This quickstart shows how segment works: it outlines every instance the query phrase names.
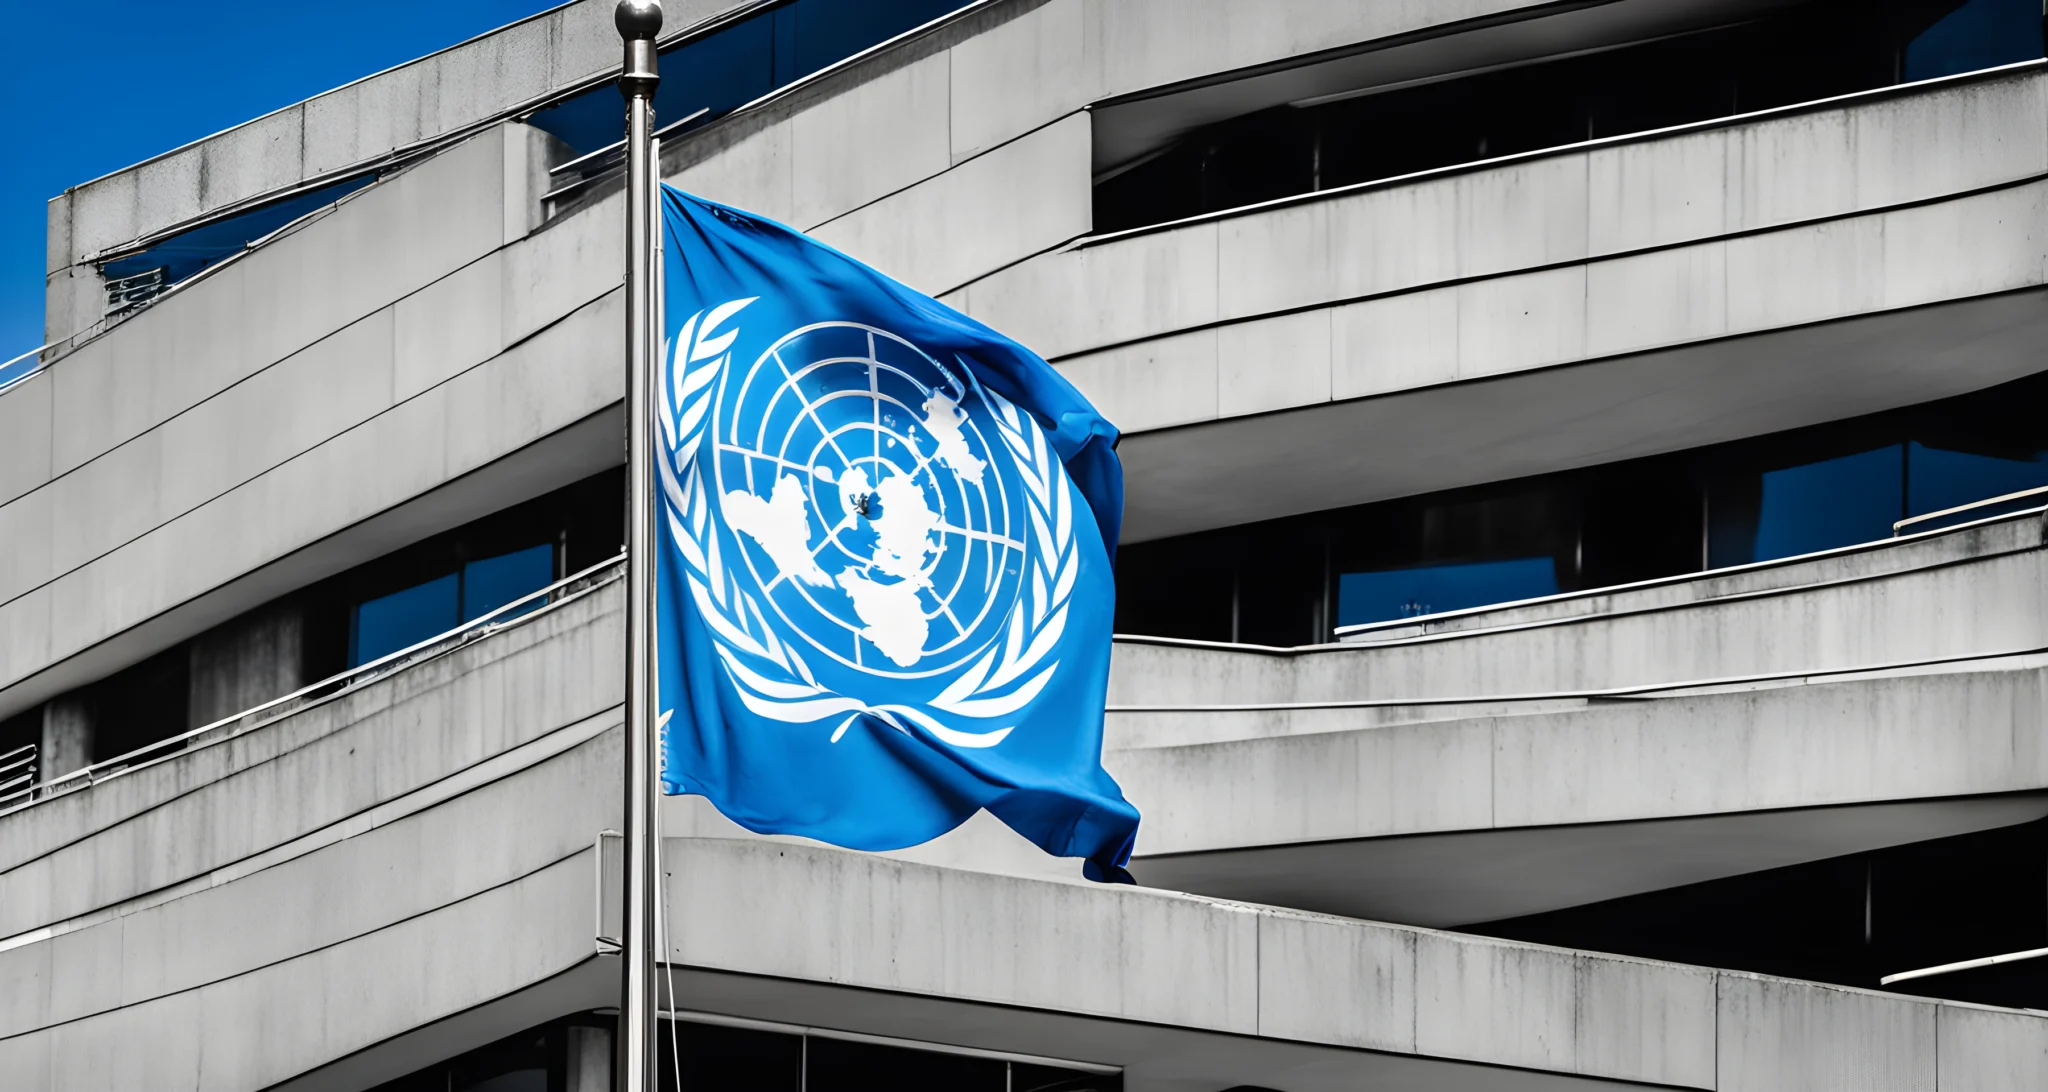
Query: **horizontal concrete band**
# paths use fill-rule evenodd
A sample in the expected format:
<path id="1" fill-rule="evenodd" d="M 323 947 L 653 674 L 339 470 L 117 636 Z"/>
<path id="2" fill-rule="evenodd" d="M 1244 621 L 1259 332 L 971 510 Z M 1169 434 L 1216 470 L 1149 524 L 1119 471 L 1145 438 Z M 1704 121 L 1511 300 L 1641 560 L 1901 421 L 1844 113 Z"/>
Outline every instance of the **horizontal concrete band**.
<path id="1" fill-rule="evenodd" d="M 1846 1086 L 1872 1089 L 2005 1088 L 2039 1074 L 2048 1025 L 2039 1018 L 1780 980 L 1531 946 L 1134 889 L 1045 883 L 940 869 L 827 850 L 757 843 L 670 841 L 676 958 L 685 965 L 769 976 L 771 983 L 744 991 L 756 1016 L 774 1002 L 802 1004 L 797 987 L 780 992 L 774 982 L 819 982 L 1237 1035 L 1687 1087 L 1734 1089 Z M 1177 1087 L 1174 1059 L 1144 1047 L 1145 1031 L 1064 1035 L 1065 1057 L 1081 1042 L 1094 1047 L 1082 1060 L 1124 1065 L 1132 1087 Z M 1285 1062 L 1236 1078 L 1303 1088 L 1355 1087 L 1364 1075 L 1387 1079 L 1391 1068 L 1367 1055 L 1323 1073 L 1293 1058 L 1305 1083 L 1281 1082 Z M 930 1012 L 926 1027 L 972 1027 L 985 1047 L 1005 1022 L 1042 1035 L 1025 1013 L 991 1020 Z M 1460 1087 L 1528 1087 L 1533 1075 L 1456 1073 L 1435 1075 Z M 877 997 L 869 1021 L 885 1022 L 892 1000 Z M 1009 1049 L 1052 1048 L 1045 1039 L 1012 1040 Z M 841 1004 L 842 1019 L 859 1020 L 867 1004 Z"/>
<path id="2" fill-rule="evenodd" d="M 1323 918 L 1161 893 L 1022 880 L 763 841 L 715 842 L 672 840 L 680 961 L 769 979 L 844 984 L 943 1000 L 1069 1011 L 1115 1021 L 1701 1087 L 1767 1087 L 1787 1074 L 1820 1080 L 1856 1057 L 1881 1059 L 1879 1087 L 1928 1087 L 1930 1029 L 1956 1019 L 1987 1040 L 1972 1060 L 2038 1065 L 2032 1019 L 1873 995 Z M 253 873 L 3 953 L 11 979 L 45 984 L 10 996 L 0 1053 L 37 1087 L 131 1087 L 136 1077 L 111 1044 L 177 1034 L 183 1051 L 155 1059 L 169 1087 L 258 1088 L 559 974 L 589 951 L 590 877 L 577 847 L 615 805 L 616 738 L 608 733 L 530 767 Z M 615 649 L 616 607 L 596 596 L 261 730 L 7 818 L 10 847 L 23 820 L 104 801 L 137 809 L 6 874 L 9 913 L 34 889 L 109 895 L 157 890 L 178 875 L 310 833 L 534 738 L 603 697 L 558 689 L 581 679 L 608 691 L 619 670 L 563 653 Z M 274 760 L 220 770 L 166 799 L 181 762 L 197 778 L 207 756 L 331 719 Z M 1170 830 L 1184 819 L 1148 803 L 1149 828 Z M 24 869 L 69 860 L 74 864 L 27 881 Z M 1114 1034 L 1099 1061 L 1124 1065 Z M 420 967 L 425 984 L 390 967 Z"/>
<path id="3" fill-rule="evenodd" d="M 2034 791 L 2048 788 L 2037 763 L 2010 760 L 2039 750 L 2026 705 L 2041 682 L 2039 668 L 2026 663 L 1981 670 L 1843 681 L 1603 706 L 1580 700 L 1432 709 L 1297 709 L 1110 715 L 1108 764 L 1148 817 L 1139 851 L 1147 856 L 1431 834 L 1685 819 Z M 473 717 L 463 703 L 484 700 L 510 677 L 578 682 L 499 726 L 522 740 L 615 703 L 616 674 L 599 666 L 616 658 L 616 588 L 606 588 L 507 632 L 267 727 L 10 816 L 8 872 L 0 873 L 0 932 L 14 935 L 179 883 L 289 840 L 379 800 L 369 784 L 299 802 L 262 829 L 207 822 L 209 852 L 154 850 L 184 837 L 180 825 L 217 812 L 239 777 L 282 778 L 342 747 L 369 732 L 382 754 L 417 716 Z M 1857 845 L 1882 845 L 1954 831 L 1956 819 L 1932 816 L 1845 835 Z M 1964 576 L 1958 595 L 1983 575 L 1953 564 L 1929 572 Z M 1331 657 L 1380 657 L 1403 649 L 1343 649 Z M 1772 777 L 1756 772 L 1806 770 L 1811 759 L 1820 776 Z M 413 764 L 403 785 L 447 768 Z M 1724 874 L 1750 860 L 1738 852 L 1713 865 Z M 1823 857 L 1847 842 L 1823 838 L 1808 848 Z M 1471 644 L 1486 661 L 1485 639 L 1435 646 L 1440 652 Z M 2038 584 L 2023 568 L 2011 577 L 2019 588 Z M 1971 710 L 1959 737 L 1955 709 Z M 386 708 L 392 693 L 419 695 Z"/>
<path id="4" fill-rule="evenodd" d="M 1470 165 L 1084 245 L 1034 259 L 976 282 L 967 292 L 971 312 L 1057 360 L 1195 329 L 1350 301 L 1411 294 L 1437 284 L 1482 282 L 1521 272 L 1632 259 L 1718 240 L 1745 239 L 1951 199 L 2034 178 L 2048 170 L 2048 138 L 2037 124 L 2048 73 L 2026 68 L 1799 112 L 1601 142 L 1490 164 Z M 1865 251 L 1840 285 L 1814 282 L 1780 306 L 1805 312 L 1827 303 L 1812 293 L 1842 290 L 1837 306 L 1881 305 L 1886 275 L 1879 251 Z M 1745 328 L 1740 311 L 1776 295 L 1774 278 L 1750 278 L 1710 297 L 1735 307 L 1733 329 Z M 1618 329 L 1593 338 L 1621 349 L 1654 344 Z M 1656 303 L 1664 283 L 1653 277 L 1644 289 Z M 1637 321 L 1667 321 L 1667 306 Z M 1133 418 L 1136 429 L 1159 426 Z"/>
<path id="5" fill-rule="evenodd" d="M 918 1040 L 1001 1049 L 1045 1048 L 1043 1011 L 1070 1029 L 1056 1055 L 1124 1067 L 1132 1087 L 1174 1087 L 1175 1055 L 1161 1030 L 1234 1037 L 1233 1052 L 1266 1079 L 1304 1069 L 1321 1077 L 1298 1087 L 1334 1089 L 1347 1074 L 1459 1080 L 1461 1087 L 1581 1087 L 1544 1076 L 1589 1076 L 1655 1086 L 1761 1089 L 1856 1079 L 1860 1089 L 2010 1089 L 2037 1078 L 2046 1026 L 2035 1016 L 1340 919 L 1128 888 L 1080 886 L 967 873 L 806 846 L 671 839 L 671 902 L 687 1007 L 860 1030 L 913 1020 Z M 0 1039 L 0 1055 L 28 1089 L 173 1088 L 252 1089 L 350 1057 L 373 1057 L 378 1043 L 555 978 L 587 953 L 589 856 L 581 853 L 528 876 L 249 971 Z M 389 866 L 409 876 L 455 853 L 453 840 L 420 828 L 362 852 L 321 885 L 209 892 L 210 910 L 228 920 L 321 897 L 353 912 L 378 901 L 341 881 Z M 814 989 L 824 985 L 878 991 L 822 1020 L 805 1010 Z M 494 814 L 522 808 L 516 792 L 503 792 L 462 802 Z M 90 953 L 73 950 L 51 972 L 83 972 Z M 692 966 L 750 976 L 743 984 L 689 975 Z M 177 1048 L 131 1061 L 139 1043 Z M 138 955 L 122 954 L 111 965 L 126 973 Z M 430 983 L 390 971 L 414 966 Z"/>
<path id="6" fill-rule="evenodd" d="M 195 217 L 316 178 L 333 175 L 401 149 L 449 133 L 617 67 L 621 53 L 610 2 L 581 0 L 499 29 L 421 59 L 378 73 L 67 191 L 51 201 L 48 272 Z M 677 30 L 739 6 L 739 0 L 670 0 L 666 25 Z"/>
<path id="7" fill-rule="evenodd" d="M 1707 572 L 1638 586 L 1476 612 L 1442 620 L 1414 619 L 1414 634 L 1371 644 L 1340 644 L 1285 651 L 1129 638 L 1116 644 L 1108 701 L 1113 713 L 1141 707 L 1196 709 L 1204 706 L 1402 700 L 1550 694 L 1803 672 L 1838 671 L 2048 648 L 2043 517 L 2036 513 L 1991 520 L 1981 525 L 1806 559 Z M 1118 716 L 1119 731 L 1135 729 L 1136 718 Z"/>
<path id="8" fill-rule="evenodd" d="M 502 631 L 265 725 L 0 818 L 0 937 L 10 937 L 193 881 L 358 817 L 548 735 L 615 710 L 624 675 L 619 588 L 615 585 L 532 616 Z"/>
<path id="9" fill-rule="evenodd" d="M 1126 542 L 1698 446 L 1948 396 L 2031 373 L 2048 260 L 2032 225 L 2041 219 L 2048 141 L 2036 121 L 2048 76 L 2029 68 L 1778 116 L 1448 171 L 1067 249 L 1001 270 L 955 294 L 968 311 L 1045 352 L 1128 434 Z M 1233 497 L 1230 505 L 1188 505 L 1195 494 Z"/>
<path id="10" fill-rule="evenodd" d="M 1967 667 L 1621 702 L 1591 702 L 1577 708 L 1387 724 L 1345 708 L 1242 713 L 1131 714 L 1117 720 L 1158 717 L 1163 723 L 1112 728 L 1137 745 L 1106 751 L 1105 763 L 1150 820 L 1138 851 L 1149 854 L 1437 832 L 1626 821 L 2048 790 L 2048 753 L 2037 708 L 2048 690 L 2048 655 Z M 1183 733 L 1206 742 L 1175 743 L 1174 720 L 1187 725 Z"/>
<path id="11" fill-rule="evenodd" d="M 1132 868 L 1141 881 L 1228 897 L 1437 925 L 1478 923 L 2028 821 L 2048 814 L 2048 757 L 2040 711 L 2048 695 L 2048 657 L 2038 654 L 1941 668 L 1638 699 L 1416 709 L 1342 708 L 1111 715 L 1104 763 L 1145 818 Z"/>
<path id="12" fill-rule="evenodd" d="M 618 65 L 619 45 L 607 2 L 582 0 L 354 83 L 68 191 L 52 201 L 47 271 L 52 273 L 101 251 L 213 210 L 350 167 L 535 101 L 552 90 L 576 86 Z M 1463 0 L 1417 9 L 1393 4 L 1334 9 L 1310 0 L 1295 0 L 1249 14 L 1209 0 L 1197 9 L 1156 0 L 1108 5 L 1066 0 L 1043 5 L 1021 0 L 987 20 L 955 81 L 963 92 L 952 127 L 964 148 L 988 147 L 990 132 L 1018 133 L 1097 99 L 1287 57 L 1540 6 L 1533 0 Z M 671 0 L 664 24 L 674 34 L 742 6 L 733 0 Z M 1209 16 L 1229 16 L 1230 33 L 1168 38 L 1161 32 L 1191 25 L 1225 25 Z"/>

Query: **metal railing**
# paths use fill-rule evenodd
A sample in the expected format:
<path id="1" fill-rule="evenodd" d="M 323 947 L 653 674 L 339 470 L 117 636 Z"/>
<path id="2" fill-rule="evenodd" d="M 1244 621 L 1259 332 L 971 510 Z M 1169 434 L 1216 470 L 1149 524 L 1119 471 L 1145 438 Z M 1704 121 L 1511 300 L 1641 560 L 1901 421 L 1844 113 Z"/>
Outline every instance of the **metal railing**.
<path id="1" fill-rule="evenodd" d="M 1718 579 L 1888 549 L 1901 544 L 1899 538 L 1948 534 L 1999 521 L 2032 516 L 2048 516 L 2048 505 L 1994 513 L 1949 526 L 1905 530 L 1912 524 L 2014 501 L 2039 494 L 2048 496 L 2048 486 L 1999 496 L 1896 522 L 1893 526 L 1893 536 L 1766 560 L 1686 572 L 1615 585 L 1579 589 L 1517 600 L 1510 600 L 1414 616 L 1337 626 L 1334 643 L 1289 647 L 1245 645 L 1237 646 L 1279 653 L 1337 648 L 1353 648 L 1410 638 L 1410 634 L 1381 638 L 1381 633 L 1414 629 L 1506 610 L 1608 597 L 1623 593 L 1670 587 L 1707 579 Z M 1151 643 L 1228 646 L 1233 643 L 1118 634 L 1117 639 Z M 1365 635 L 1376 635 L 1363 640 L 1347 640 Z"/>
<path id="2" fill-rule="evenodd" d="M 32 743 L 0 755 L 0 808 L 28 797 L 34 790 L 35 777 L 38 767 L 38 744 Z"/>
<path id="3" fill-rule="evenodd" d="M 37 355 L 53 347 L 57 342 L 50 342 L 8 360 L 0 365 L 0 392 L 3 392 L 39 373 L 48 366 L 48 362 L 42 361 L 12 377 L 7 376 L 8 369 L 24 360 Z"/>
<path id="4" fill-rule="evenodd" d="M 0 816 L 88 786 L 122 773 L 168 759 L 212 735 L 224 739 L 261 726 L 311 704 L 345 692 L 411 664 L 424 661 L 537 616 L 542 609 L 573 600 L 622 577 L 624 557 L 622 553 L 519 598 L 445 632 L 251 708 L 126 753 L 38 783 L 31 778 L 26 789 L 12 790 L 6 766 L 0 765 L 0 796 Z M 0 758 L 3 765 L 14 753 Z"/>
<path id="5" fill-rule="evenodd" d="M 2032 497 L 2048 495 L 2048 486 L 2044 486 L 2009 493 L 1893 522 L 1893 533 L 1896 537 L 1907 527 L 1917 524 Z"/>

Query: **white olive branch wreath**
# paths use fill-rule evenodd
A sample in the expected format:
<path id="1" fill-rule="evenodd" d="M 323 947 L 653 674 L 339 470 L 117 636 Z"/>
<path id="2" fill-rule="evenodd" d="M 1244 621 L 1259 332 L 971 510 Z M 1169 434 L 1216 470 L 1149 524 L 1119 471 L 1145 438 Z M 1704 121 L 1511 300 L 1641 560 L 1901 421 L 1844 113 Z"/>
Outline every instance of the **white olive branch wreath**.
<path id="1" fill-rule="evenodd" d="M 956 748 L 987 748 L 1002 742 L 1014 726 L 972 732 L 946 723 L 935 714 L 975 721 L 1008 717 L 1031 702 L 1055 674 L 1060 661 L 1050 658 L 1064 630 L 1079 565 L 1070 482 L 1037 421 L 997 393 L 983 389 L 963 361 L 960 368 L 993 414 L 997 431 L 1015 464 L 1030 519 L 1029 586 L 1012 605 L 1007 626 L 925 709 L 897 703 L 872 704 L 821 685 L 795 645 L 778 637 L 756 599 L 721 556 L 704 469 L 697 458 L 719 378 L 728 366 L 737 328 L 714 332 L 758 296 L 725 303 L 690 316 L 667 351 L 660 415 L 668 457 L 657 459 L 661 487 L 668 502 L 667 527 L 684 563 L 691 598 L 714 638 L 714 645 L 741 701 L 755 714 L 786 723 L 812 723 L 830 717 L 843 716 L 831 737 L 835 743 L 862 712 L 910 735 L 909 721 Z"/>

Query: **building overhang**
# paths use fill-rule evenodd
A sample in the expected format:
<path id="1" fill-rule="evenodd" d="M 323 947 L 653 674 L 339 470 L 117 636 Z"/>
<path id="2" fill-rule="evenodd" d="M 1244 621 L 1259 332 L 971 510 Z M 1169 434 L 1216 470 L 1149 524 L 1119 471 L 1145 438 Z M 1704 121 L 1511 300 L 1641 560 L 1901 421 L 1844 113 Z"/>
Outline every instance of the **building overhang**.
<path id="1" fill-rule="evenodd" d="M 1126 474 L 1125 543 L 1266 519 L 1694 448 L 1963 394 L 2035 373 L 2045 366 L 2037 348 L 2048 339 L 2048 292 L 2037 288 L 1518 372 L 1132 434 L 1118 446 Z"/>

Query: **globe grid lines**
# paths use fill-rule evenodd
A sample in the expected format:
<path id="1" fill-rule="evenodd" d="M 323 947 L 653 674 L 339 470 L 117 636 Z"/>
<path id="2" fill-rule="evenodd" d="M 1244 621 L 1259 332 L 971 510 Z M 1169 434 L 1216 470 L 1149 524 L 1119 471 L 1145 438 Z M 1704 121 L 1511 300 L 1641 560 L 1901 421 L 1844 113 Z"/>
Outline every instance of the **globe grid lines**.
<path id="1" fill-rule="evenodd" d="M 820 495 L 818 470 L 839 461 L 841 474 L 864 467 L 879 482 L 896 475 L 917 483 L 936 541 L 917 571 L 927 578 L 952 570 L 944 591 L 927 579 L 918 587 L 916 610 L 928 623 L 943 617 L 954 633 L 936 647 L 920 649 L 919 667 L 964 646 L 968 651 L 943 663 L 908 671 L 869 666 L 862 645 L 875 642 L 864 614 L 858 623 L 841 616 L 846 607 L 821 601 L 799 581 L 788 582 L 804 606 L 851 639 L 851 657 L 790 617 L 797 604 L 772 594 L 788 575 L 777 566 L 773 578 L 764 581 L 755 549 L 741 548 L 747 567 L 774 612 L 810 646 L 850 667 L 907 678 L 928 677 L 957 669 L 1000 638 L 1008 623 L 998 621 L 986 639 L 967 646 L 994 619 L 1007 619 L 1025 593 L 1027 562 L 1012 566 L 1009 553 L 1029 559 L 1029 543 L 1006 534 L 1023 515 L 1011 509 L 1020 502 L 1001 468 L 994 470 L 994 482 L 970 481 L 955 469 L 942 480 L 934 466 L 942 452 L 925 452 L 918 439 L 920 431 L 941 442 L 929 421 L 933 396 L 942 396 L 950 409 L 974 399 L 992 413 L 987 396 L 910 342 L 890 332 L 851 322 L 824 322 L 789 331 L 760 354 L 741 377 L 721 368 L 712 397 L 713 478 L 721 482 L 737 474 L 754 497 L 764 471 L 771 485 L 786 471 L 803 479 L 808 523 L 825 531 L 824 540 L 809 548 L 813 560 L 833 546 L 854 571 L 869 572 L 879 562 L 852 549 L 840 538 L 862 513 L 844 512 L 835 524 L 825 524 L 828 510 Z M 783 352 L 805 335 L 832 330 L 861 331 L 867 352 L 859 356 L 838 350 L 793 370 Z M 957 413 L 958 438 L 979 448 L 981 466 L 996 468 L 1011 452 L 991 440 L 973 414 Z M 833 367 L 861 367 L 865 384 L 827 388 L 821 397 L 806 388 L 815 373 Z M 820 408 L 843 397 L 869 398 L 871 412 L 830 429 Z M 982 599 L 971 621 L 963 622 L 953 604 L 979 563 Z M 744 407 L 764 399 L 749 447 L 739 434 Z M 871 441 L 868 456 L 853 456 L 846 432 L 868 429 Z M 911 355 L 903 364 L 881 360 L 878 342 L 883 339 Z M 885 386 L 899 380 L 921 399 L 925 408 L 913 407 Z M 789 450 L 810 430 L 816 430 L 806 465 Z M 779 442 L 771 451 L 768 430 L 779 414 L 789 414 Z M 781 376 L 771 390 L 756 390 L 756 375 Z M 907 369 L 921 366 L 939 376 L 935 387 Z M 904 425 L 884 425 L 889 406 L 905 415 Z M 830 493 L 832 505 L 843 509 L 846 497 Z M 908 454 L 890 455 L 885 439 Z M 950 536 L 962 544 L 951 551 L 944 544 Z M 927 611 L 921 598 L 927 596 L 938 609 Z M 795 403 L 785 409 L 785 391 Z"/>
<path id="2" fill-rule="evenodd" d="M 883 401 L 893 405 L 915 421 L 916 413 L 908 404 L 879 390 L 879 372 L 885 369 L 929 395 L 937 391 L 901 369 L 872 358 L 827 358 L 792 375 L 778 353 L 776 357 L 789 379 L 771 397 L 771 407 L 785 389 L 804 405 L 815 426 L 824 426 L 816 407 L 835 400 L 862 396 L 858 391 L 838 390 L 817 399 L 809 398 L 798 380 L 820 367 L 836 363 L 862 363 L 869 379 L 868 397 L 873 411 L 869 422 L 850 421 L 829 433 L 812 449 L 813 463 L 820 448 L 829 446 L 845 460 L 846 448 L 835 440 L 847 433 L 865 427 L 871 431 L 871 454 L 868 465 L 879 485 L 884 466 L 912 481 L 930 474 L 934 458 L 925 454 L 909 436 L 899 437 L 881 428 Z M 956 637 L 931 651 L 941 653 L 968 637 L 972 629 L 962 623 L 951 607 L 970 566 L 963 564 L 955 571 L 953 584 L 941 595 L 936 588 L 926 587 L 939 610 L 923 614 L 927 621 L 942 614 L 954 626 Z M 952 506 L 934 474 L 930 479 L 933 492 L 939 500 L 940 522 L 932 529 L 941 534 L 953 533 L 969 539 L 1002 544 L 1023 551 L 1023 544 L 1014 540 L 946 522 L 942 516 Z M 810 551 L 814 559 L 829 546 L 836 546 L 849 562 L 858 561 L 858 555 L 837 538 L 855 519 L 851 512 L 826 529 L 825 539 Z M 881 442 L 884 437 L 908 449 L 915 459 L 916 467 L 907 473 L 881 453 Z M 816 478 L 807 467 L 805 474 L 814 512 L 824 511 L 817 499 Z M 793 462 L 784 457 L 795 432 L 785 434 L 778 462 L 785 464 Z M 991 576 L 997 568 L 997 561 L 991 546 L 984 549 Z M 782 581 L 784 574 L 780 574 L 763 590 L 770 590 Z M 991 580 L 983 582 L 985 593 L 994 587 Z M 986 441 L 977 430 L 976 437 L 987 451 Z M 868 343 L 872 352 L 873 334 L 868 333 Z M 985 497 L 983 507 L 984 518 L 988 517 Z M 950 378 L 942 367 L 930 362 Z"/>

